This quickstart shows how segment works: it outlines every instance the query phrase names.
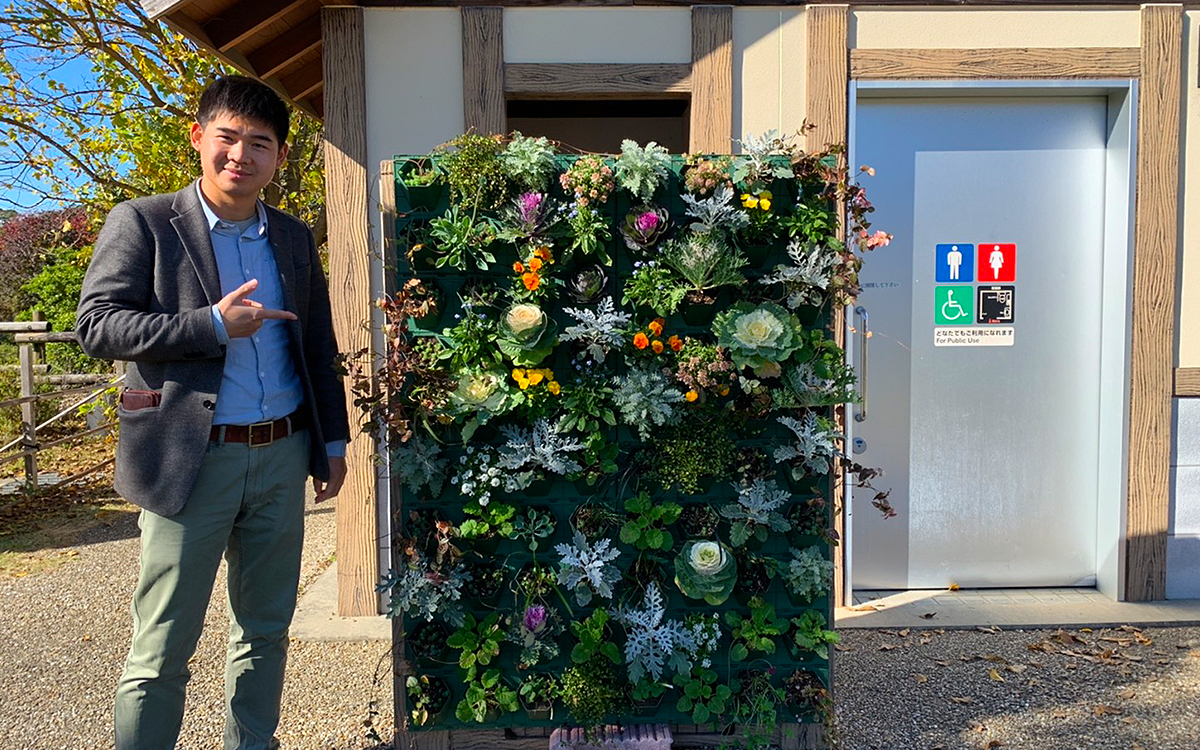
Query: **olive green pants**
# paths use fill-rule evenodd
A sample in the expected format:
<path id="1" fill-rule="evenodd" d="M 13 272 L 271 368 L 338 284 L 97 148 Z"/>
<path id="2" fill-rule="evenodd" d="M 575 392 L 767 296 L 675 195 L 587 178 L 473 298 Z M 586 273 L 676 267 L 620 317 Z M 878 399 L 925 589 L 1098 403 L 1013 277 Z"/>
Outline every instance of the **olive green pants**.
<path id="1" fill-rule="evenodd" d="M 303 534 L 304 486 L 308 471 L 309 433 L 304 431 L 260 448 L 240 443 L 209 443 L 194 490 L 180 513 L 169 518 L 144 510 L 140 516 L 141 540 L 140 573 L 132 604 L 134 630 L 130 652 L 117 689 L 115 705 L 116 750 L 171 750 L 175 747 L 183 717 L 189 660 L 197 646 L 222 553 L 228 563 L 228 608 L 231 622 L 225 678 L 226 717 L 224 739 L 225 750 L 264 750 L 279 746 L 273 735 L 278 723 L 289 629 L 296 602 Z"/>

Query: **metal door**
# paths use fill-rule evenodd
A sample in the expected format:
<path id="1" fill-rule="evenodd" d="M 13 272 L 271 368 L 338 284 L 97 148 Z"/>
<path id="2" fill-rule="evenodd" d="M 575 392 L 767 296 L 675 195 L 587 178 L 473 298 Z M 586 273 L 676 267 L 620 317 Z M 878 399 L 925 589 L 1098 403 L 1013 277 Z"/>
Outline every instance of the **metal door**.
<path id="1" fill-rule="evenodd" d="M 1101 95 L 860 97 L 854 107 L 854 160 L 877 171 L 863 181 L 877 210 L 870 217 L 876 228 L 895 233 L 891 246 L 874 251 L 863 269 L 860 305 L 870 318 L 867 420 L 854 424 L 856 461 L 888 472 L 875 486 L 892 489 L 890 500 L 899 516 L 885 521 L 870 505 L 871 495 L 854 495 L 851 549 L 852 584 L 855 589 L 1091 585 L 1096 581 L 1097 492 L 1100 445 L 1101 341 L 1108 101 Z"/>

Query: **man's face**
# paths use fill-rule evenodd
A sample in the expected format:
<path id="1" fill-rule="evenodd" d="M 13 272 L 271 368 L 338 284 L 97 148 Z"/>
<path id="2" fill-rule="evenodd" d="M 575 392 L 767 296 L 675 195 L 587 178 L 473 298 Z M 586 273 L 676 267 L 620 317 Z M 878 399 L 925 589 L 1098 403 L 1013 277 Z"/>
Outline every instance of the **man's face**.
<path id="1" fill-rule="evenodd" d="M 191 126 L 190 137 L 191 144 L 200 154 L 203 173 L 206 183 L 231 199 L 257 197 L 260 192 L 272 179 L 277 168 L 283 164 L 287 154 L 287 145 L 279 143 L 272 129 L 263 123 L 226 112 L 216 115 L 205 127 L 196 122 Z"/>

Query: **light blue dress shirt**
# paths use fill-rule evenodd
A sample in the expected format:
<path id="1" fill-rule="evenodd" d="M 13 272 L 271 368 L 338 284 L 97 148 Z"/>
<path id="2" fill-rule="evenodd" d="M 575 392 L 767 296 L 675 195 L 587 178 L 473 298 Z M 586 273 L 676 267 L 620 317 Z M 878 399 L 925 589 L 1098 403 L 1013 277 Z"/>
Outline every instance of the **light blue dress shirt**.
<path id="1" fill-rule="evenodd" d="M 264 320 L 262 327 L 253 336 L 232 338 L 228 334 L 218 307 L 213 304 L 212 311 L 217 337 L 226 347 L 226 360 L 214 410 L 214 425 L 245 425 L 279 419 L 296 411 L 304 401 L 303 388 L 290 352 L 285 320 Z M 267 308 L 284 309 L 282 283 L 267 232 L 267 214 L 261 202 L 257 205 L 257 218 L 235 223 L 221 219 L 212 211 L 197 182 L 196 187 L 207 221 L 220 279 L 222 296 L 227 295 L 251 279 L 258 279 L 258 286 L 248 297 Z M 332 457 L 344 457 L 346 440 L 326 442 L 327 454 Z"/>

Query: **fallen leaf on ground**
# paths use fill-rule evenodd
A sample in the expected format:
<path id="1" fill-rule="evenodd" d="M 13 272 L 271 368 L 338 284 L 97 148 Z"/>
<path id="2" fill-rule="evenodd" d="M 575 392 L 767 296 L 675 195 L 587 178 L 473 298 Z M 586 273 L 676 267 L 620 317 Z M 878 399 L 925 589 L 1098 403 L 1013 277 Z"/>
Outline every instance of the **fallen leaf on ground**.
<path id="1" fill-rule="evenodd" d="M 929 678 L 923 674 L 915 674 L 914 676 L 917 684 L 923 684 L 927 683 Z"/>
<path id="2" fill-rule="evenodd" d="M 888 651 L 895 650 L 901 647 L 897 644 L 892 644 L 884 644 L 880 645 L 879 650 L 882 651 Z"/>
<path id="3" fill-rule="evenodd" d="M 843 652 L 852 651 L 854 647 L 840 643 L 834 644 L 835 651 Z"/>
<path id="4" fill-rule="evenodd" d="M 847 609 L 854 612 L 877 611 L 883 608 L 881 605 L 869 604 L 863 604 L 848 607 Z"/>
<path id="5" fill-rule="evenodd" d="M 981 632 L 992 634 L 997 634 L 1002 632 L 1001 628 L 997 626 L 977 626 L 977 630 Z"/>
<path id="6" fill-rule="evenodd" d="M 994 681 L 1003 683 L 1005 681 L 1004 677 L 1000 674 L 999 670 L 995 668 L 991 668 L 988 673 L 989 677 Z"/>
<path id="7" fill-rule="evenodd" d="M 1090 628 L 1080 628 L 1080 631 L 1090 633 L 1094 631 Z"/>
<path id="8" fill-rule="evenodd" d="M 1011 673 L 1016 674 L 1020 674 L 1028 669 L 1028 665 L 1022 664 L 1014 664 L 1006 666 L 1006 670 Z"/>
<path id="9" fill-rule="evenodd" d="M 1051 637 L 1054 639 L 1065 645 L 1071 645 L 1077 643 L 1081 644 L 1086 643 L 1084 640 L 1073 634 L 1068 632 L 1064 629 L 1060 629 Z"/>
<path id="10" fill-rule="evenodd" d="M 911 630 L 908 628 L 899 631 L 897 634 L 900 637 L 906 637 L 910 634 Z"/>
<path id="11" fill-rule="evenodd" d="M 1117 707 L 1102 704 L 1094 707 L 1093 712 L 1097 717 L 1108 715 L 1118 715 L 1123 714 L 1123 710 Z"/>
<path id="12" fill-rule="evenodd" d="M 1137 724 L 1137 719 L 1129 716 L 1125 716 L 1120 719 L 1121 723 L 1128 725 L 1133 725 Z"/>
<path id="13" fill-rule="evenodd" d="M 1127 689 L 1118 693 L 1118 697 L 1127 700 L 1131 699 L 1136 696 L 1136 692 L 1132 689 Z"/>
<path id="14" fill-rule="evenodd" d="M 947 588 L 947 590 L 952 591 L 956 591 L 960 590 L 960 589 L 959 585 L 955 583 L 951 583 Z"/>
<path id="15" fill-rule="evenodd" d="M 962 705 L 967 705 L 975 703 L 974 699 L 970 697 L 951 697 L 950 700 L 951 702 Z"/>
<path id="16" fill-rule="evenodd" d="M 923 613 L 919 615 L 922 619 L 931 619 L 936 616 L 937 612 L 930 612 L 928 613 Z"/>
<path id="17" fill-rule="evenodd" d="M 935 664 L 946 667 L 950 666 L 951 662 L 946 660 L 933 660 Z"/>

